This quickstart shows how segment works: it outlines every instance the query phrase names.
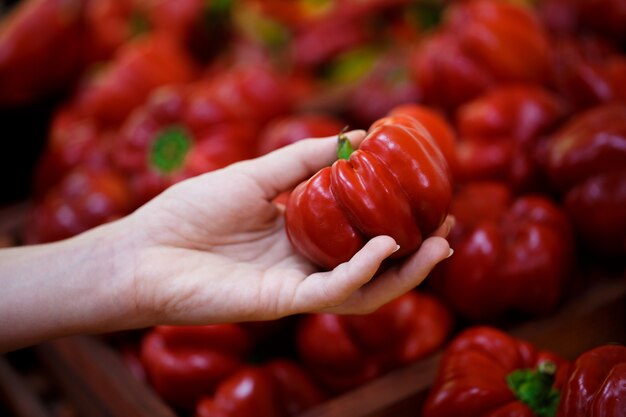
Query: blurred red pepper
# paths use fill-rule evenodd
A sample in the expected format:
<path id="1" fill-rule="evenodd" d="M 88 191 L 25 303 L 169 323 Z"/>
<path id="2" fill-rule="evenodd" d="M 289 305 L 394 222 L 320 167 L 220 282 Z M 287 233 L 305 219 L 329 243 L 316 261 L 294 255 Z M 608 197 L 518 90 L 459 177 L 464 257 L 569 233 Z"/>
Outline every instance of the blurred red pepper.
<path id="1" fill-rule="evenodd" d="M 234 324 L 218 324 L 202 326 L 158 326 L 144 336 L 141 347 L 141 358 L 150 382 L 158 394 L 171 405 L 188 410 L 192 410 L 199 398 L 205 395 L 211 395 L 221 382 L 241 368 L 252 347 L 251 339 L 241 326 Z"/>
<path id="2" fill-rule="evenodd" d="M 339 19 L 335 17 L 316 21 L 306 26 L 306 30 L 302 30 L 295 33 L 289 47 L 289 53 L 295 65 L 300 68 L 315 69 L 329 62 L 343 53 L 365 44 L 373 39 L 373 34 L 368 31 L 361 20 L 354 18 Z M 329 36 L 330 32 L 334 35 Z"/>
<path id="3" fill-rule="evenodd" d="M 310 138 L 319 138 L 331 136 L 339 133 L 346 124 L 336 117 L 329 114 L 319 113 L 298 113 L 279 117 L 270 121 L 259 135 L 259 154 L 265 154 L 303 139 Z"/>
<path id="4" fill-rule="evenodd" d="M 570 35 L 590 34 L 602 36 L 620 43 L 626 40 L 626 4 L 621 0 L 544 0 L 538 3 L 543 18 L 550 29 L 559 34 Z"/>
<path id="5" fill-rule="evenodd" d="M 572 36 L 560 39 L 554 43 L 554 73 L 555 87 L 561 96 L 567 100 L 568 105 L 574 109 L 588 108 L 599 104 L 616 102 L 625 103 L 626 99 L 626 57 L 620 52 L 618 48 L 605 40 L 588 36 L 579 38 Z"/>
<path id="6" fill-rule="evenodd" d="M 99 167 L 111 167 L 110 150 L 116 130 L 132 110 L 142 104 L 154 89 L 165 84 L 189 82 L 195 71 L 189 59 L 176 43 L 168 37 L 151 35 L 140 38 L 121 47 L 112 60 L 89 77 L 85 77 L 72 98 L 64 105 L 57 109 L 52 119 L 45 151 L 38 166 L 34 181 L 35 194 L 39 195 L 56 183 L 68 172 L 76 166 Z"/>
<path id="7" fill-rule="evenodd" d="M 516 191 L 527 191 L 539 189 L 543 182 L 540 177 L 540 168 L 535 156 L 537 143 L 557 127 L 566 115 L 565 105 L 558 97 L 538 86 L 517 84 L 499 87 L 464 104 L 457 110 L 457 124 L 461 139 L 456 150 L 456 170 L 452 171 L 457 182 L 466 182 L 474 180 L 498 180 L 506 182 Z"/>
<path id="8" fill-rule="evenodd" d="M 158 0 L 98 0 L 88 2 L 85 12 L 86 27 L 88 27 L 91 46 L 91 55 L 93 60 L 107 59 L 115 50 L 135 37 L 147 33 L 155 33 L 167 35 L 173 39 L 193 58 L 203 58 L 207 51 L 217 44 L 216 39 L 224 40 L 223 21 L 228 14 L 230 5 L 227 1 L 180 0 L 176 1 Z"/>
<path id="9" fill-rule="evenodd" d="M 324 114 L 319 113 L 309 113 L 295 114 L 284 116 L 271 120 L 260 133 L 258 140 L 258 153 L 262 155 L 306 138 L 319 138 L 331 136 L 339 133 L 346 124 L 330 114 Z M 274 203 L 286 206 L 289 197 L 290 191 L 285 191 L 274 199 Z"/>
<path id="10" fill-rule="evenodd" d="M 449 241 L 456 254 L 439 265 L 429 282 L 458 313 L 471 320 L 497 320 L 502 314 L 513 311 L 536 315 L 544 314 L 554 310 L 561 298 L 573 266 L 574 241 L 569 222 L 564 212 L 546 197 L 535 195 L 525 195 L 514 199 L 510 189 L 502 183 L 468 183 L 453 199 L 451 212 L 456 218 L 456 223 L 449 236 Z"/>
<path id="11" fill-rule="evenodd" d="M 359 79 L 354 87 L 350 90 L 347 108 L 348 117 L 355 122 L 357 127 L 367 127 L 380 118 L 384 117 L 393 107 L 406 103 L 415 103 L 421 100 L 421 94 L 412 77 L 409 70 L 407 52 L 403 50 L 397 49 L 376 54 L 373 66 L 368 73 Z"/>
<path id="12" fill-rule="evenodd" d="M 538 14 L 543 24 L 550 33 L 557 37 L 570 35 L 578 32 L 578 20 L 577 1 L 565 0 L 542 0 L 536 4 Z"/>
<path id="13" fill-rule="evenodd" d="M 392 369 L 408 364 L 433 352 L 444 343 L 452 329 L 452 314 L 433 296 L 410 291 L 369 314 L 353 316 L 345 316 L 330 314 L 315 314 L 304 317 L 298 327 L 296 337 L 299 356 L 307 368 L 326 388 L 333 392 L 342 392 L 363 384 Z"/>
<path id="14" fill-rule="evenodd" d="M 579 18 L 583 26 L 618 42 L 619 43 L 626 41 L 626 4 L 621 0 L 578 0 L 579 14 Z"/>
<path id="15" fill-rule="evenodd" d="M 0 106 L 22 105 L 68 89 L 73 83 L 85 64 L 84 53 L 86 49 L 83 22 L 83 17 L 86 0 L 31 0 L 19 2 L 9 14 L 3 17 L 0 23 Z"/>
<path id="16" fill-rule="evenodd" d="M 72 170 L 76 168 L 87 169 L 94 168 L 99 169 L 110 168 L 109 149 L 111 140 L 97 125 L 94 119 L 83 117 L 71 107 L 60 107 L 56 111 L 51 120 L 46 147 L 36 167 L 33 180 L 33 193 L 35 198 L 40 198 L 47 191 L 57 184 Z"/>
<path id="17" fill-rule="evenodd" d="M 173 38 L 166 35 L 155 34 L 142 36 L 122 46 L 109 63 L 98 67 L 79 87 L 72 100 L 72 104 L 83 116 L 94 118 L 101 127 L 118 127 L 133 109 L 142 104 L 153 90 L 161 85 L 186 83 L 192 80 L 195 75 L 195 68 L 189 57 Z"/>
<path id="18" fill-rule="evenodd" d="M 424 406 L 422 417 L 446 417 L 450 416 L 481 417 L 485 416 L 512 417 L 554 417 L 559 401 L 559 391 L 565 380 L 569 364 L 550 352 L 538 350 L 531 344 L 515 338 L 497 329 L 488 327 L 473 327 L 462 332 L 447 347 L 441 360 L 438 374 Z"/>
<path id="19" fill-rule="evenodd" d="M 410 4 L 412 0 L 346 0 L 310 1 L 274 0 L 247 0 L 242 2 L 249 8 L 262 15 L 276 20 L 291 27 L 298 27 L 305 26 L 316 21 L 332 18 L 365 18 L 373 16 L 386 10 L 402 7 Z"/>
<path id="20" fill-rule="evenodd" d="M 511 82 L 524 82 L 543 85 L 549 84 L 551 72 L 551 52 L 548 37 L 533 10 L 523 6 L 496 0 L 476 0 L 451 5 L 446 11 L 443 26 L 416 48 L 412 66 L 418 86 L 422 89 L 425 103 L 440 106 L 449 111 L 453 111 L 457 106 L 473 98 L 498 83 Z"/>
<path id="21" fill-rule="evenodd" d="M 275 417 L 288 417 L 297 415 L 322 401 L 323 395 L 306 373 L 294 363 L 283 359 L 276 359 L 261 366 L 248 366 L 238 371 L 222 382 L 218 387 L 214 396 L 201 398 L 196 407 L 196 417 L 247 417 L 252 416 Z"/>
<path id="22" fill-rule="evenodd" d="M 85 12 L 85 17 L 91 38 L 94 57 L 97 60 L 107 59 L 118 47 L 131 40 L 134 36 L 142 35 L 149 31 L 158 30 L 162 28 L 155 28 L 155 23 L 151 15 L 164 2 L 158 1 L 112 0 L 99 0 L 88 2 Z M 176 27 L 187 24 L 200 9 L 202 1 L 194 0 L 175 1 L 185 13 L 171 13 L 171 24 Z M 177 30 L 172 33 L 179 41 Z"/>
<path id="23" fill-rule="evenodd" d="M 146 104 L 133 113 L 122 128 L 113 149 L 114 160 L 119 167 L 130 176 L 132 187 L 143 203 L 169 186 L 183 179 L 223 167 L 232 163 L 255 156 L 257 151 L 257 132 L 260 124 L 272 115 L 281 114 L 282 103 L 272 109 L 274 97 L 281 96 L 280 90 L 265 91 L 266 85 L 254 91 L 254 80 L 227 74 L 224 78 L 230 82 L 205 85 L 195 85 L 178 88 L 166 87 L 154 92 Z M 251 74 L 241 73 L 247 77 Z"/>
<path id="24" fill-rule="evenodd" d="M 565 125 L 550 138 L 546 145 L 545 162 L 551 183 L 563 196 L 566 210 L 570 217 L 576 230 L 586 243 L 588 248 L 598 253 L 613 255 L 626 254 L 626 173 L 626 105 L 602 105 L 577 114 Z"/>
<path id="25" fill-rule="evenodd" d="M 626 346 L 616 345 L 604 345 L 589 350 L 578 356 L 571 368 L 562 392 L 560 405 L 556 417 L 623 417 L 626 413 Z"/>
<path id="26" fill-rule="evenodd" d="M 249 0 L 241 2 L 234 7 L 234 21 L 239 32 L 252 42 L 263 44 L 270 52 L 298 68 L 318 71 L 322 74 L 327 72 L 328 66 L 359 48 L 379 43 L 382 37 L 393 37 L 395 33 L 387 33 L 387 29 L 394 25 L 392 18 L 410 13 L 406 10 L 413 5 L 410 0 L 328 1 L 320 2 Z"/>
<path id="27" fill-rule="evenodd" d="M 324 168 L 307 181 L 297 186 L 291 195 L 286 209 L 286 227 L 289 239 L 295 248 L 307 258 L 325 268 L 332 268 L 349 259 L 372 237 L 384 234 L 393 237 L 401 247 L 392 257 L 396 258 L 406 256 L 417 250 L 424 238 L 434 232 L 446 217 L 452 191 L 451 176 L 444 156 L 425 126 L 412 117 L 400 124 L 391 117 L 378 120 L 372 127 L 358 150 L 352 152 L 348 141 L 340 136 L 340 143 L 349 156 L 342 155 L 332 166 Z"/>
<path id="28" fill-rule="evenodd" d="M 40 200 L 35 202 L 30 217 L 25 226 L 25 241 L 30 244 L 54 241 L 70 237 L 104 223 L 125 216 L 135 208 L 133 195 L 125 179 L 116 172 L 105 168 L 101 169 L 79 168 L 70 172 L 59 184 L 48 191 Z"/>

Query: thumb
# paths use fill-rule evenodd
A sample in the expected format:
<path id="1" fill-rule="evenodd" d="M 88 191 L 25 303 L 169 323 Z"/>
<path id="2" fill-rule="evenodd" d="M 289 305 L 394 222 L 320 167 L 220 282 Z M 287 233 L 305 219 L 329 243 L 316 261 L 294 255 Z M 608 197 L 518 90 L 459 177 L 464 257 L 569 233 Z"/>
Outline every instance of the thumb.
<path id="1" fill-rule="evenodd" d="M 266 199 L 272 199 L 282 192 L 292 188 L 300 182 L 306 179 L 322 168 L 331 164 L 338 158 L 336 154 L 338 135 L 324 138 L 302 140 L 258 158 L 237 163 L 231 167 L 254 179 L 264 191 Z M 357 148 L 366 135 L 364 130 L 356 130 L 345 133 L 353 147 Z"/>

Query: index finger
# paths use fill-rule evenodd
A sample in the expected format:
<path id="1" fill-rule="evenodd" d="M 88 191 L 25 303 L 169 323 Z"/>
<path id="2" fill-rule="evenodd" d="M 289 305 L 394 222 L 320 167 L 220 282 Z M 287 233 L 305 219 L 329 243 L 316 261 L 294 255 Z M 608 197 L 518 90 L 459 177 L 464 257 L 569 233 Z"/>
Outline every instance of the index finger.
<path id="1" fill-rule="evenodd" d="M 234 165 L 233 168 L 254 179 L 263 190 L 267 199 L 272 199 L 282 192 L 291 189 L 300 182 L 306 179 L 322 168 L 331 164 L 337 159 L 337 136 L 316 139 L 305 139 L 255 159 L 244 161 Z M 357 148 L 365 137 L 365 130 L 354 130 L 345 134 L 354 148 Z"/>

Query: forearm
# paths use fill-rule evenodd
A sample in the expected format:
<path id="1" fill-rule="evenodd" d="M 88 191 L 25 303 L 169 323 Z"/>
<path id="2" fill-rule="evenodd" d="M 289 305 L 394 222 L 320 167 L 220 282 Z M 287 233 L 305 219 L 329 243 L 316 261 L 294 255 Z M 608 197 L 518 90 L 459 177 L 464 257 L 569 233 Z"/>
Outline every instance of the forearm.
<path id="1" fill-rule="evenodd" d="M 133 271 L 133 253 L 132 240 L 125 236 L 130 233 L 121 223 L 113 223 L 64 241 L 50 244 L 4 249 L 0 252 L 0 339 L 0 352 L 19 348 L 57 337 L 73 334 L 113 331 L 125 326 L 132 327 L 133 311 L 132 299 L 126 296 Z"/>

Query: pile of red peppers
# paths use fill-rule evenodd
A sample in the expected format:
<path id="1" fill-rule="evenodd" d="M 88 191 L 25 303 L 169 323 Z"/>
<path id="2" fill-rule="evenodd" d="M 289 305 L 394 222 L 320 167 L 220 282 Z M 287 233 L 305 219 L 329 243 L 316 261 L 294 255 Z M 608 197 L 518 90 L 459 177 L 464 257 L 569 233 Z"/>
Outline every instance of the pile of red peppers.
<path id="1" fill-rule="evenodd" d="M 61 240 L 125 215 L 181 180 L 270 152 L 305 138 L 335 136 L 341 144 L 336 162 L 275 199 L 285 207 L 286 231 L 294 248 L 323 270 L 347 261 L 369 238 L 383 233 L 394 237 L 401 247 L 382 268 L 390 268 L 415 252 L 451 213 L 457 220 L 448 237 L 455 254 L 437 266 L 423 285 L 365 316 L 301 315 L 288 322 L 225 324 L 191 327 L 158 326 L 143 333 L 132 365 L 161 398 L 179 412 L 200 417 L 250 416 L 289 417 L 438 351 L 443 351 L 439 373 L 419 416 L 625 417 L 626 413 L 626 347 L 606 343 L 567 361 L 502 331 L 528 318 L 549 317 L 593 284 L 590 271 L 624 272 L 626 255 L 626 5 L 623 0 L 451 0 L 436 2 L 401 0 L 290 1 L 286 0 L 22 0 L 0 17 L 0 115 L 53 102 L 43 147 L 32 176 L 32 205 L 22 237 L 27 244 Z M 351 149 L 341 132 L 346 127 L 368 131 L 359 149 Z"/>

